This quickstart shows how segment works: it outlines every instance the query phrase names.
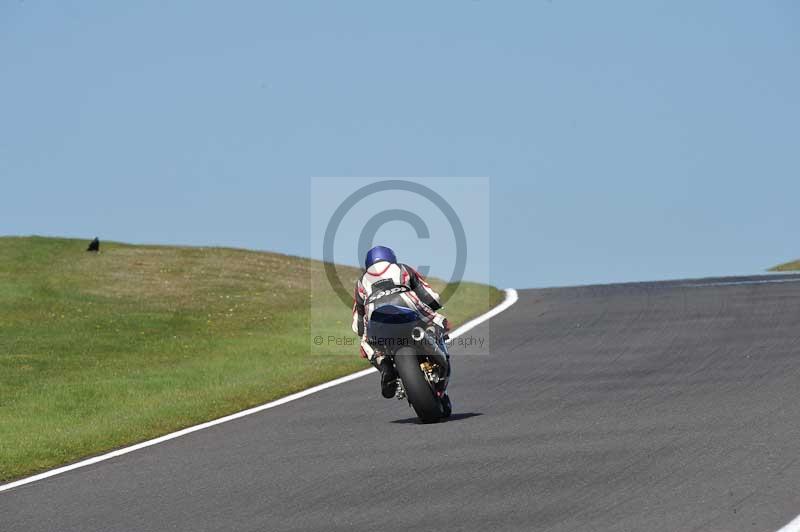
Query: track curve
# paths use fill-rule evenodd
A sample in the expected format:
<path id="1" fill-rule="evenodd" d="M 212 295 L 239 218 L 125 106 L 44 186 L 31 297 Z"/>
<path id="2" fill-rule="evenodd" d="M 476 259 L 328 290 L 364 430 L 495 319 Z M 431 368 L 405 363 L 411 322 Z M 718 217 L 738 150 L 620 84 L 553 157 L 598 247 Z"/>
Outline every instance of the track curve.
<path id="1" fill-rule="evenodd" d="M 594 286 L 520 291 L 518 304 L 470 333 L 491 335 L 492 356 L 462 356 L 455 350 L 451 391 L 455 413 L 451 421 L 433 425 L 416 424 L 409 407 L 380 399 L 376 376 L 359 379 L 276 408 L 0 494 L 0 529 L 17 531 L 306 530 L 440 529 L 445 530 L 777 530 L 800 512 L 800 276 L 767 277 Z"/>

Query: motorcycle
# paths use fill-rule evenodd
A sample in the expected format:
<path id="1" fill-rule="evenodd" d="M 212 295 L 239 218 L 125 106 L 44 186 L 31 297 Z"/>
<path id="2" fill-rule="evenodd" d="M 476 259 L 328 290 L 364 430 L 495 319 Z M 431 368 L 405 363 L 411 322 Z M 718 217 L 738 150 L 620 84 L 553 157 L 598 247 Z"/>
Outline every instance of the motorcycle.
<path id="1" fill-rule="evenodd" d="M 397 390 L 395 397 L 401 400 L 405 398 L 423 423 L 434 422 L 451 416 L 452 406 L 446 390 L 450 374 L 449 357 L 446 346 L 447 334 L 435 325 L 426 325 L 416 310 L 395 304 L 384 304 L 373 310 L 367 327 L 370 344 L 392 362 L 399 376 Z"/>

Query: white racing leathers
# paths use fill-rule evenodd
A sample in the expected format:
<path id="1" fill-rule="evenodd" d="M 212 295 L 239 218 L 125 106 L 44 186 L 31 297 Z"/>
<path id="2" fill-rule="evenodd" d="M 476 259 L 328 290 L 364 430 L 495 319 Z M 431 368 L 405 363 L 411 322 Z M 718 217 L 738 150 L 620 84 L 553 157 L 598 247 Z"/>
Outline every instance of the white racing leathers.
<path id="1" fill-rule="evenodd" d="M 367 341 L 366 329 L 372 312 L 376 306 L 400 300 L 402 305 L 417 311 L 424 321 L 434 323 L 440 327 L 445 327 L 445 317 L 437 312 L 441 307 L 439 296 L 418 272 L 408 265 L 380 261 L 368 268 L 356 285 L 354 293 L 354 302 L 352 314 L 352 330 L 361 337 L 361 355 L 377 366 L 383 357 L 373 349 Z M 392 291 L 399 286 L 406 287 L 407 291 Z"/>

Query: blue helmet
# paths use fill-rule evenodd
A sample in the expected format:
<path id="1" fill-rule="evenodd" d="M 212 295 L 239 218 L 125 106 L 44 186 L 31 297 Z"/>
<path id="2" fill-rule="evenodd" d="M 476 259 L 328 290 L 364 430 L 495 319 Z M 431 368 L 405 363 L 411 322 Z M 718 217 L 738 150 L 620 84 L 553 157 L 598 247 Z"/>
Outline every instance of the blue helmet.
<path id="1" fill-rule="evenodd" d="M 368 251 L 365 260 L 365 268 L 367 269 L 374 264 L 381 261 L 386 261 L 392 263 L 396 263 L 397 261 L 396 256 L 393 250 L 387 247 L 381 246 L 375 246 Z"/>

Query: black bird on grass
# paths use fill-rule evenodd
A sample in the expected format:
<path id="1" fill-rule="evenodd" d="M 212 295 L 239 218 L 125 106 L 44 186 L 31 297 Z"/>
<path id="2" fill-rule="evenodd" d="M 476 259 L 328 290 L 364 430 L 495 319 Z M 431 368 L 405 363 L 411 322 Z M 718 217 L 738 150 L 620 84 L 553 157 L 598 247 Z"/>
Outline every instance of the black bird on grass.
<path id="1" fill-rule="evenodd" d="M 93 241 L 91 241 L 86 251 L 89 252 L 99 252 L 100 246 L 100 242 L 99 240 L 96 236 Z"/>

